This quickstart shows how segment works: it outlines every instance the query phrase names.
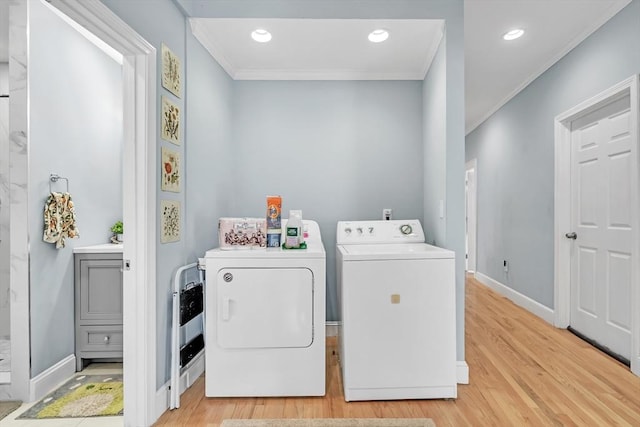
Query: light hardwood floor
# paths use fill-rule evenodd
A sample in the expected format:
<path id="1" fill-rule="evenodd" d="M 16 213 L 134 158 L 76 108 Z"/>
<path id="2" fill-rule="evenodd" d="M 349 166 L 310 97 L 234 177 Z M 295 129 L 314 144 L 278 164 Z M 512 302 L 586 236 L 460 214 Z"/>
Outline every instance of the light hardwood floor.
<path id="1" fill-rule="evenodd" d="M 470 372 L 470 384 L 458 386 L 458 399 L 449 401 L 439 400 L 345 402 L 342 392 L 335 337 L 327 340 L 327 393 L 325 397 L 311 398 L 205 398 L 203 377 L 182 395 L 181 408 L 164 414 L 155 425 L 160 426 L 218 426 L 225 418 L 259 418 L 422 417 L 432 418 L 438 426 L 640 426 L 640 378 L 633 375 L 628 368 L 582 341 L 567 331 L 556 329 L 473 279 L 466 280 L 466 358 Z"/>

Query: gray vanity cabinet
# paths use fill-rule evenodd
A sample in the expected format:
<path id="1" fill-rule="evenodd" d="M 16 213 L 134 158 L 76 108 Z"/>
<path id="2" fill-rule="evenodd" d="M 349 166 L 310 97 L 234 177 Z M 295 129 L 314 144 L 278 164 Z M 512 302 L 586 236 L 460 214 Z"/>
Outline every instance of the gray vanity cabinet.
<path id="1" fill-rule="evenodd" d="M 75 253 L 75 346 L 77 371 L 81 371 L 84 367 L 84 361 L 88 359 L 108 358 L 121 360 L 123 352 L 123 304 L 122 253 Z"/>

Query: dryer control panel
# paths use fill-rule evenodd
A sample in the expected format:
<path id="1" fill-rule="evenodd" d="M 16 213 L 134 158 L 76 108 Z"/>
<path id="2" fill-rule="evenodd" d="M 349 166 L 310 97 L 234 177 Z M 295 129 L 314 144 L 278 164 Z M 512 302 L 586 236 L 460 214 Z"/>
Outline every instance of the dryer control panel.
<path id="1" fill-rule="evenodd" d="M 352 244 L 375 244 L 410 243 L 423 243 L 425 240 L 424 232 L 419 220 L 415 219 L 409 220 L 382 220 L 360 221 L 339 221 L 337 227 L 337 232 L 336 243 L 339 245 Z"/>

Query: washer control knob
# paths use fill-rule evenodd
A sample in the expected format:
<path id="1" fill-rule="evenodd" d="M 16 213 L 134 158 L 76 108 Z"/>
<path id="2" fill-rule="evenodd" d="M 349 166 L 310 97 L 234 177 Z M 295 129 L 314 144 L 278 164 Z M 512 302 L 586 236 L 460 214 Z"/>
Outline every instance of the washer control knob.
<path id="1" fill-rule="evenodd" d="M 359 235 L 363 234 L 363 230 L 362 227 L 358 227 L 357 230 Z"/>
<path id="2" fill-rule="evenodd" d="M 368 228 L 369 234 L 373 234 L 374 230 L 374 227 L 370 227 Z"/>
<path id="3" fill-rule="evenodd" d="M 410 235 L 412 232 L 412 228 L 410 224 L 404 224 L 400 226 L 400 230 L 403 235 Z"/>
<path id="4" fill-rule="evenodd" d="M 350 235 L 352 231 L 352 229 L 348 227 L 344 229 L 344 232 L 348 235 Z"/>

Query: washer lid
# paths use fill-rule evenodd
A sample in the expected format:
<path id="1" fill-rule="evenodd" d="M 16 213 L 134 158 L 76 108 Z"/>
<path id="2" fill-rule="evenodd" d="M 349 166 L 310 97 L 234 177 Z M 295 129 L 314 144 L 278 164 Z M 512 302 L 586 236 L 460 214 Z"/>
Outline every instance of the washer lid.
<path id="1" fill-rule="evenodd" d="M 441 248 L 424 243 L 409 243 L 405 244 L 376 244 L 364 245 L 360 244 L 354 245 L 338 245 L 338 249 L 341 253 L 344 261 L 386 260 L 405 259 L 455 259 L 455 254 L 453 251 Z"/>

